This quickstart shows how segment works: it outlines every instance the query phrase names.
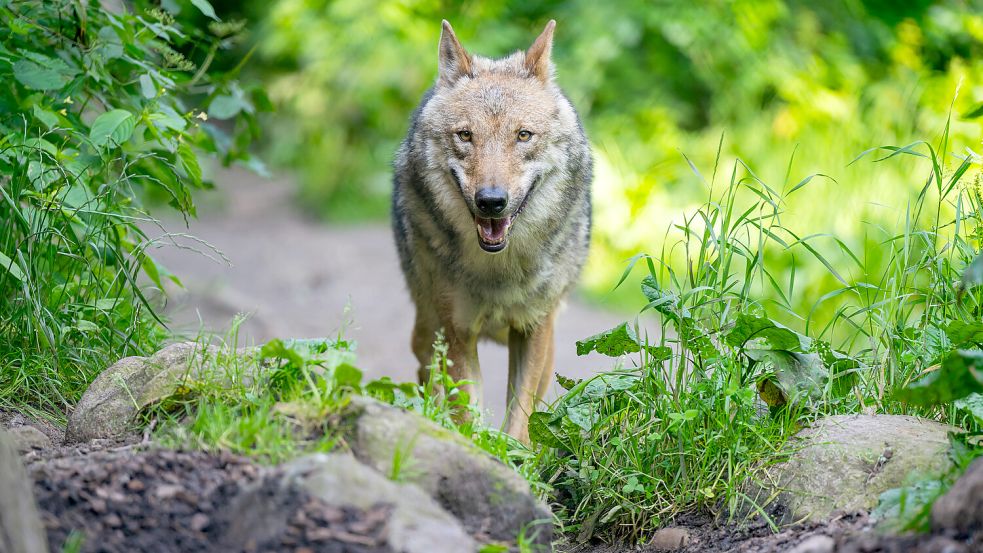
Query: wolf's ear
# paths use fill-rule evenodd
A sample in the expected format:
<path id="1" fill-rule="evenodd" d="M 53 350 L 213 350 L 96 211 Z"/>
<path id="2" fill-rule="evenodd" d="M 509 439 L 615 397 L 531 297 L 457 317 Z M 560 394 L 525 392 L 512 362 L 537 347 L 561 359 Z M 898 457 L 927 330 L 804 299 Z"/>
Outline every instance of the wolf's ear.
<path id="1" fill-rule="evenodd" d="M 438 52 L 438 80 L 443 83 L 450 84 L 454 83 L 458 78 L 471 73 L 471 59 L 460 43 L 448 21 L 443 19 Z"/>
<path id="2" fill-rule="evenodd" d="M 525 57 L 525 66 L 532 76 L 534 76 L 544 83 L 549 82 L 552 78 L 552 71 L 551 52 L 553 39 L 553 35 L 556 24 L 555 20 L 550 20 L 542 32 L 526 52 Z"/>

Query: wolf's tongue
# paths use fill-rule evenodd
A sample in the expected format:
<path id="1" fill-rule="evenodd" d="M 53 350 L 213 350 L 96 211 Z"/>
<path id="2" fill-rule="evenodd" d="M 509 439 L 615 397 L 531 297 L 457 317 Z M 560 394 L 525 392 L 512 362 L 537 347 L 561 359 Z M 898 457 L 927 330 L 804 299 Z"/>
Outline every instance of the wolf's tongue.
<path id="1" fill-rule="evenodd" d="M 493 219 L 476 217 L 476 222 L 480 230 L 481 235 L 484 241 L 490 243 L 498 243 L 504 240 L 508 223 L 508 219 Z"/>

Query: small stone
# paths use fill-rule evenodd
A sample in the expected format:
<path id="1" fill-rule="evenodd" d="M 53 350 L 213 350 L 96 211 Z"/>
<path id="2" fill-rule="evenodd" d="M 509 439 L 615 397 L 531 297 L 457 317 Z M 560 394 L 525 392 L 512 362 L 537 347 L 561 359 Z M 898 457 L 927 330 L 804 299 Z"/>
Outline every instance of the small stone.
<path id="1" fill-rule="evenodd" d="M 142 481 L 138 480 L 130 480 L 127 484 L 127 488 L 132 491 L 136 491 L 138 492 L 144 490 L 145 486 Z"/>
<path id="2" fill-rule="evenodd" d="M 99 514 L 105 513 L 107 509 L 107 505 L 105 500 L 97 498 L 95 498 L 90 501 L 90 508 L 94 513 Z"/>
<path id="3" fill-rule="evenodd" d="M 191 528 L 196 531 L 202 531 L 210 525 L 210 520 L 208 516 L 202 513 L 198 513 L 192 516 L 190 523 Z"/>
<path id="4" fill-rule="evenodd" d="M 835 545 L 835 540 L 829 536 L 819 534 L 810 536 L 791 549 L 789 553 L 833 553 Z"/>
<path id="5" fill-rule="evenodd" d="M 689 530 L 679 527 L 669 527 L 657 530 L 653 535 L 649 545 L 650 551 L 677 551 L 688 545 L 690 539 Z"/>
<path id="6" fill-rule="evenodd" d="M 183 487 L 175 484 L 165 484 L 157 487 L 154 494 L 158 499 L 165 500 L 172 499 L 183 491 Z"/>
<path id="7" fill-rule="evenodd" d="M 122 526 L 122 521 L 118 515 L 114 514 L 108 514 L 103 520 L 104 524 L 109 527 L 113 528 L 117 528 Z"/>

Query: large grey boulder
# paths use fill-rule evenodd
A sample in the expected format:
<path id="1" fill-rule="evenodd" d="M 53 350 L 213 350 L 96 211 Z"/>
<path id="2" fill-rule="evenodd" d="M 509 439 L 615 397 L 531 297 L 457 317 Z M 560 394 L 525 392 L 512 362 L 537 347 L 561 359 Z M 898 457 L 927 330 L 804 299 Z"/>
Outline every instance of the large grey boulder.
<path id="1" fill-rule="evenodd" d="M 823 418 L 797 434 L 788 444 L 791 452 L 788 461 L 763 469 L 763 477 L 753 483 L 751 497 L 759 505 L 777 500 L 779 517 L 783 523 L 804 521 L 817 522 L 824 520 L 837 510 L 848 512 L 869 510 L 876 506 L 880 493 L 902 486 L 912 475 L 939 476 L 950 468 L 948 432 L 958 430 L 934 421 L 899 415 L 842 415 Z"/>
<path id="2" fill-rule="evenodd" d="M 194 342 L 171 344 L 150 357 L 128 357 L 119 361 L 101 373 L 90 385 L 69 417 L 65 437 L 67 443 L 85 442 L 94 439 L 117 438 L 133 429 L 134 419 L 141 410 L 172 395 L 186 378 L 207 377 L 216 382 L 231 382 L 233 378 L 248 378 L 249 374 L 225 375 L 204 374 L 205 372 L 219 370 L 217 364 L 202 362 L 206 358 L 219 354 L 218 348 L 206 347 Z M 250 355 L 250 350 L 240 349 L 235 354 L 244 357 Z M 255 365 L 248 363 L 239 363 L 245 370 Z"/>
<path id="3" fill-rule="evenodd" d="M 47 553 L 48 549 L 47 538 L 33 494 L 32 485 L 21 463 L 16 442 L 12 436 L 0 429 L 0 553 Z"/>
<path id="4" fill-rule="evenodd" d="M 449 431 L 418 415 L 365 397 L 353 397 L 342 426 L 347 443 L 357 458 L 380 472 L 402 482 L 412 483 L 423 489 L 444 508 L 461 520 L 468 531 L 483 541 L 490 540 L 514 543 L 521 533 L 533 543 L 548 544 L 552 536 L 552 518 L 548 507 L 532 494 L 527 482 L 514 471 L 455 432 Z"/>
<path id="5" fill-rule="evenodd" d="M 242 543 L 261 543 L 268 537 L 282 532 L 287 523 L 287 511 L 277 507 L 288 502 L 291 495 L 300 492 L 309 494 L 332 506 L 365 510 L 383 505 L 391 508 L 386 526 L 388 548 L 401 553 L 467 553 L 477 551 L 478 547 L 459 522 L 416 486 L 394 482 L 358 461 L 349 454 L 331 454 L 313 454 L 296 459 L 282 466 L 271 476 L 243 490 L 226 510 L 225 516 L 229 523 L 224 541 L 230 549 L 239 549 Z"/>

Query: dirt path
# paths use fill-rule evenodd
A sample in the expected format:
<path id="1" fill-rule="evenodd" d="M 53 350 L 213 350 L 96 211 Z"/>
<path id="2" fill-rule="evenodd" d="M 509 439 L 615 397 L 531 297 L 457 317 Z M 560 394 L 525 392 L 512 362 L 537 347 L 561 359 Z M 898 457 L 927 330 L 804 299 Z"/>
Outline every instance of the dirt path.
<path id="1" fill-rule="evenodd" d="M 168 310 L 176 329 L 194 334 L 202 323 L 206 329 L 224 332 L 235 313 L 251 313 L 240 334 L 240 344 L 259 343 L 275 337 L 309 337 L 332 336 L 344 328 L 346 337 L 358 341 L 359 363 L 369 379 L 387 375 L 400 382 L 415 379 L 415 360 L 408 346 L 414 311 L 404 284 L 389 227 L 383 224 L 337 227 L 321 225 L 302 216 L 291 202 L 289 183 L 281 180 L 268 181 L 247 172 L 237 170 L 221 173 L 217 179 L 219 191 L 202 198 L 198 217 L 187 230 L 178 219 L 164 222 L 170 232 L 187 232 L 218 248 L 232 265 L 169 246 L 150 252 L 182 280 L 188 288 L 173 292 Z M 565 376 L 581 378 L 611 366 L 611 360 L 601 357 L 576 357 L 575 341 L 616 325 L 632 315 L 604 312 L 572 299 L 557 321 L 556 370 Z M 493 424 L 500 424 L 506 390 L 507 354 L 505 348 L 488 342 L 478 347 L 483 370 L 485 405 Z M 152 238 L 161 234 L 159 230 L 147 229 Z M 186 238 L 178 241 L 186 246 L 195 244 Z"/>

